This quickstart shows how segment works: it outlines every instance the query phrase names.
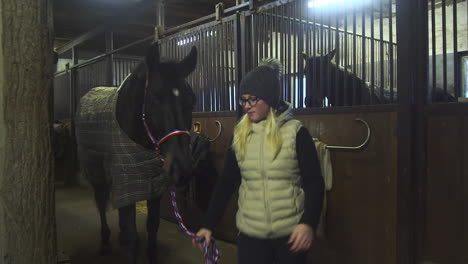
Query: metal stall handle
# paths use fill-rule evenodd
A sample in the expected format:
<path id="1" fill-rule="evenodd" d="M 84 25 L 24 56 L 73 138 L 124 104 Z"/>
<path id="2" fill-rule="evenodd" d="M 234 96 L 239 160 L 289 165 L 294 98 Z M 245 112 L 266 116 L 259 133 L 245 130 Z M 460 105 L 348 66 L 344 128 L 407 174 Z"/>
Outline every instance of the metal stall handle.
<path id="1" fill-rule="evenodd" d="M 370 139 L 371 134 L 371 130 L 369 124 L 364 120 L 360 118 L 356 118 L 355 121 L 359 121 L 363 123 L 367 128 L 367 137 L 363 143 L 359 145 L 354 147 L 352 146 L 326 146 L 326 149 L 330 149 L 351 150 L 358 150 L 364 148 L 368 143 Z"/>
<path id="2" fill-rule="evenodd" d="M 216 134 L 215 138 L 211 139 L 209 139 L 209 142 L 213 142 L 217 140 L 219 137 L 222 131 L 222 125 L 220 121 L 217 120 L 213 121 L 217 124 L 219 129 L 217 135 Z"/>

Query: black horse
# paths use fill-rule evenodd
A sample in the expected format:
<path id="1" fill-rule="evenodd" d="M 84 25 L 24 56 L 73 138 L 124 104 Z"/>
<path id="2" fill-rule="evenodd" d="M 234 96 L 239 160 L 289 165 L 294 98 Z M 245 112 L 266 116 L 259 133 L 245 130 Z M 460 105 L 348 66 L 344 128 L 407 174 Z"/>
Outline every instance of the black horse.
<path id="1" fill-rule="evenodd" d="M 147 221 L 148 240 L 147 255 L 151 264 L 157 263 L 156 237 L 159 225 L 159 216 L 160 198 L 170 185 L 178 187 L 185 186 L 190 180 L 192 168 L 192 158 L 190 144 L 190 135 L 188 131 L 191 127 L 193 106 L 195 102 L 195 96 L 190 85 L 184 79 L 196 68 L 197 52 L 194 46 L 186 58 L 179 62 L 161 60 L 158 45 L 154 43 L 150 48 L 145 60 L 130 74 L 119 88 L 111 87 L 95 87 L 81 98 L 76 118 L 76 132 L 79 160 L 82 171 L 93 187 L 101 221 L 101 254 L 110 251 L 110 231 L 106 218 L 107 203 L 111 194 L 113 206 L 119 210 L 120 244 L 127 247 L 128 263 L 136 264 L 139 247 L 139 241 L 135 219 L 135 202 L 147 199 L 148 214 Z"/>
<path id="2" fill-rule="evenodd" d="M 306 78 L 306 96 L 305 103 L 307 107 L 319 107 L 324 106 L 324 99 L 327 98 L 329 104 L 333 106 L 367 105 L 371 103 L 380 104 L 379 98 L 368 89 L 364 81 L 351 72 L 344 71 L 331 62 L 337 50 L 334 50 L 326 55 L 315 57 L 308 57 L 305 53 L 301 54 L 306 62 L 304 71 Z"/>
<path id="3" fill-rule="evenodd" d="M 397 99 L 398 93 L 396 87 L 393 92 L 384 89 L 382 94 L 380 87 L 375 87 L 372 89 L 370 85 L 361 79 L 352 72 L 343 70 L 331 61 L 335 55 L 336 50 L 334 50 L 323 56 L 309 57 L 304 53 L 302 53 L 303 57 L 306 62 L 304 73 L 306 77 L 306 92 L 305 105 L 308 107 L 319 107 L 326 106 L 324 102 L 326 97 L 330 106 L 338 106 L 367 105 L 374 104 L 392 104 L 397 103 Z M 454 102 L 455 98 L 450 94 L 439 88 L 436 88 L 428 94 L 428 100 L 434 102 Z"/>

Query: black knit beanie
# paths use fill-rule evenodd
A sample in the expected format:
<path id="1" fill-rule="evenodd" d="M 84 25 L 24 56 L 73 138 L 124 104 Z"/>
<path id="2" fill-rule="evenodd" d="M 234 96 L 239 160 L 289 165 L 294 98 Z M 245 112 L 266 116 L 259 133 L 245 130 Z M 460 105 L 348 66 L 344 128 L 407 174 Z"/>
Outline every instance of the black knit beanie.
<path id="1" fill-rule="evenodd" d="M 259 66 L 250 71 L 242 80 L 240 84 L 240 95 L 249 94 L 257 97 L 263 100 L 271 107 L 275 109 L 279 106 L 280 96 L 280 82 L 282 71 L 282 64 L 278 60 L 274 59 L 266 59 L 259 64 Z"/>

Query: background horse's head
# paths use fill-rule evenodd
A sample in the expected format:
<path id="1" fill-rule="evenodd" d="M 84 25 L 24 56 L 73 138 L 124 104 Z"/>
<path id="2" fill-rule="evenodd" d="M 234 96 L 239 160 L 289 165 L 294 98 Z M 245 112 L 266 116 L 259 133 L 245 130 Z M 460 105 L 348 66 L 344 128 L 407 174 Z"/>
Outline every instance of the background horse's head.
<path id="1" fill-rule="evenodd" d="M 325 97 L 330 97 L 330 95 L 327 95 L 326 87 L 328 78 L 326 78 L 330 68 L 331 62 L 335 54 L 336 50 L 334 50 L 326 55 L 320 56 L 311 56 L 309 57 L 306 53 L 302 53 L 305 64 L 304 73 L 306 77 L 307 96 L 305 103 L 307 107 L 311 107 L 322 106 Z"/>
<path id="2" fill-rule="evenodd" d="M 191 127 L 193 107 L 195 103 L 195 96 L 191 87 L 185 79 L 195 68 L 197 60 L 197 51 L 194 46 L 189 54 L 180 62 L 172 61 L 165 61 L 161 60 L 158 45 L 153 44 L 146 58 L 146 89 L 144 97 L 144 110 L 146 122 L 149 130 L 153 135 L 156 141 L 159 141 L 159 148 L 165 159 L 164 168 L 176 186 L 180 186 L 187 183 L 191 174 L 192 166 L 192 162 L 190 142 L 190 136 L 183 133 L 171 133 L 175 131 L 183 131 L 188 132 Z"/>

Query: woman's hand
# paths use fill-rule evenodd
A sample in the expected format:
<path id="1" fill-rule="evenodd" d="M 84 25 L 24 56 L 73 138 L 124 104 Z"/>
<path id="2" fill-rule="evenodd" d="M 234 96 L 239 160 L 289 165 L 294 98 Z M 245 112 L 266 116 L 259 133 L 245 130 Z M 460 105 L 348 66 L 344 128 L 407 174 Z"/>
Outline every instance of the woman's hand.
<path id="1" fill-rule="evenodd" d="M 201 228 L 196 234 L 197 237 L 203 237 L 206 242 L 206 246 L 210 246 L 211 241 L 212 231 L 208 229 L 204 228 Z M 192 239 L 192 243 L 194 247 L 198 247 L 203 253 L 203 250 L 202 243 L 199 243 Z"/>
<path id="2" fill-rule="evenodd" d="M 288 244 L 292 244 L 290 251 L 294 253 L 301 251 L 306 251 L 310 249 L 314 240 L 314 232 L 312 228 L 308 225 L 306 224 L 298 224 L 294 229 L 289 239 Z"/>

